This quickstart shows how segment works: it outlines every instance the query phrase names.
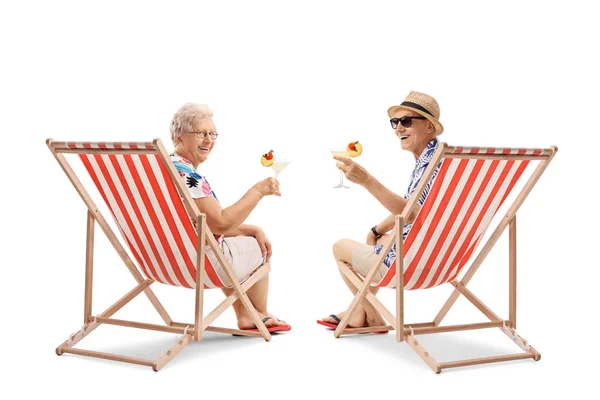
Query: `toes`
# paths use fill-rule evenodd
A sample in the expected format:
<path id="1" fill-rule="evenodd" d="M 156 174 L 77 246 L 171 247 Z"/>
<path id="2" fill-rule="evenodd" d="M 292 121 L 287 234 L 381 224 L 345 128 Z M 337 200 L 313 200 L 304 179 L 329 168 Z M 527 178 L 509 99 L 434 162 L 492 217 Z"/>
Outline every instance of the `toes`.
<path id="1" fill-rule="evenodd" d="M 340 313 L 335 314 L 327 316 L 328 317 L 323 318 L 323 321 L 334 324 L 338 324 L 343 318 L 344 316 L 344 312 L 340 312 Z M 335 318 L 336 316 L 337 318 L 337 319 Z"/>
<path id="2" fill-rule="evenodd" d="M 274 317 L 268 321 L 272 322 L 271 323 L 269 326 L 275 326 L 286 325 L 286 322 L 275 317 Z"/>
<path id="3" fill-rule="evenodd" d="M 266 326 L 272 326 L 287 325 L 287 323 L 283 320 L 281 320 L 275 316 L 269 313 L 268 318 L 270 318 L 266 323 L 265 321 Z"/>

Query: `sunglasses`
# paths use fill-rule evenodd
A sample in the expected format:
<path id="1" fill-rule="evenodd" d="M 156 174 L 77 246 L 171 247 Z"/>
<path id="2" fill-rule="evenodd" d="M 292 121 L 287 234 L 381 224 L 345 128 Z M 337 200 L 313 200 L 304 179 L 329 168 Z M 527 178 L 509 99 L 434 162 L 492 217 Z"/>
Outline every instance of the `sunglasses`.
<path id="1" fill-rule="evenodd" d="M 393 129 L 396 129 L 399 122 L 404 128 L 408 128 L 411 127 L 413 118 L 414 119 L 421 119 L 423 120 L 427 118 L 423 116 L 404 116 L 400 118 L 394 118 L 390 119 L 390 122 Z"/>

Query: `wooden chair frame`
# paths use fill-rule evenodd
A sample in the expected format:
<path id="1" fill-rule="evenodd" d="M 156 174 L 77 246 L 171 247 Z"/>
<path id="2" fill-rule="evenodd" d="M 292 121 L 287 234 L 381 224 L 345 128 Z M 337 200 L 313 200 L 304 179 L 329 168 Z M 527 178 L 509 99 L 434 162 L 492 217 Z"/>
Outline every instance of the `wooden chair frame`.
<path id="1" fill-rule="evenodd" d="M 339 267 L 340 271 L 350 280 L 357 289 L 354 299 L 334 332 L 334 336 L 338 338 L 343 334 L 371 332 L 386 330 L 395 330 L 397 342 L 406 341 L 435 373 L 440 373 L 442 369 L 530 358 L 538 362 L 542 356 L 528 342 L 516 333 L 516 306 L 517 302 L 516 293 L 516 239 L 517 222 L 516 213 L 558 150 L 556 146 L 543 150 L 541 155 L 493 154 L 452 154 L 456 148 L 441 142 L 438 148 L 411 198 L 401 215 L 397 215 L 392 239 L 382 250 L 377 262 L 364 278 L 345 265 Z M 431 178 L 436 167 L 443 158 L 500 159 L 505 160 L 528 159 L 541 161 L 509 209 L 460 281 L 455 279 L 449 283 L 455 287 L 453 292 L 432 322 L 404 324 L 404 283 L 402 227 L 414 208 L 426 184 Z M 522 349 L 522 353 L 438 363 L 416 339 L 415 335 L 489 328 L 498 327 Z M 509 231 L 509 317 L 506 321 L 498 316 L 471 292 L 466 286 L 507 227 Z M 376 272 L 395 241 L 397 250 L 396 301 L 396 315 L 390 312 L 369 289 Z M 490 319 L 490 322 L 440 326 L 441 322 L 461 294 Z M 349 316 L 359 303 L 368 301 L 388 321 L 389 325 L 359 328 L 346 328 Z"/>
<path id="2" fill-rule="evenodd" d="M 206 215 L 199 212 L 187 189 L 183 184 L 167 152 L 159 139 L 152 141 L 152 149 L 145 148 L 133 149 L 85 149 L 68 147 L 68 142 L 58 142 L 48 139 L 46 143 L 87 207 L 87 227 L 85 277 L 85 289 L 83 327 L 55 349 L 57 354 L 70 353 L 148 366 L 155 371 L 159 370 L 193 340 L 201 341 L 203 331 L 208 331 L 245 336 L 263 337 L 267 341 L 271 341 L 271 335 L 245 292 L 270 271 L 269 263 L 263 264 L 241 285 L 224 256 L 206 223 Z M 132 154 L 157 154 L 172 178 L 190 216 L 195 216 L 197 235 L 197 265 L 194 323 L 183 323 L 173 321 L 150 287 L 154 280 L 144 278 L 103 216 L 65 158 L 63 153 Z M 148 360 L 114 354 L 74 348 L 76 344 L 101 324 L 114 325 L 179 334 L 184 335 L 172 348 L 155 360 Z M 92 313 L 92 298 L 94 229 L 97 222 L 138 284 L 106 310 L 95 316 Z M 205 317 L 203 313 L 205 243 L 208 243 L 232 284 L 233 292 Z M 163 320 L 165 325 L 153 324 L 110 318 L 143 291 Z M 213 326 L 210 324 L 237 300 L 239 300 L 251 316 L 259 332 Z"/>

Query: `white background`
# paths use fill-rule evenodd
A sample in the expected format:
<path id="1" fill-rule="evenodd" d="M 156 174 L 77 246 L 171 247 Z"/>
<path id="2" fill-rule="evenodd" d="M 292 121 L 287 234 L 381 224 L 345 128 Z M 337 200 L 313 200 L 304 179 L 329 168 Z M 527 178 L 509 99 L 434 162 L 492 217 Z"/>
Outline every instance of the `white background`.
<path id="1" fill-rule="evenodd" d="M 594 389 L 592 378 L 598 359 L 595 325 L 599 264 L 593 249 L 598 247 L 597 175 L 599 68 L 597 56 L 598 19 L 588 2 L 467 2 L 463 1 L 325 2 L 139 2 L 3 2 L 0 8 L 0 131 L 3 137 L 1 226 L 3 275 L 1 287 L 3 366 L 1 390 L 17 398 L 46 395 L 68 398 L 106 398 L 120 394 L 139 397 L 248 398 L 327 396 L 354 397 L 372 395 L 414 396 L 430 395 L 469 398 L 582 393 Z M 145 367 L 68 355 L 57 357 L 53 350 L 82 325 L 86 208 L 43 142 L 48 138 L 76 141 L 147 141 L 158 137 L 170 147 L 168 129 L 171 117 L 181 104 L 189 101 L 210 104 L 221 137 L 203 169 L 224 206 L 232 204 L 256 182 L 272 173 L 259 164 L 260 155 L 271 148 L 294 160 L 280 177 L 283 197 L 263 199 L 247 221 L 262 226 L 274 244 L 270 310 L 293 325 L 293 332 L 273 337 L 272 342 L 212 334 L 191 345 L 157 374 Z M 331 245 L 342 236 L 363 241 L 368 229 L 387 214 L 360 186 L 337 192 L 338 175 L 327 149 L 360 139 L 365 153 L 357 160 L 392 190 L 403 194 L 415 159 L 402 150 L 389 125 L 386 108 L 402 101 L 411 89 L 432 94 L 439 101 L 445 131 L 440 139 L 454 145 L 533 147 L 558 146 L 560 151 L 519 212 L 518 330 L 542 355 L 541 362 L 525 361 L 448 370 L 436 376 L 405 343 L 396 343 L 393 334 L 337 338 L 314 322 L 317 318 L 342 310 L 352 301 L 331 257 Z M 424 344 L 439 361 L 507 353 L 520 350 L 497 329 L 421 337 Z M 154 359 L 176 342 L 178 336 L 103 326 L 80 343 L 81 347 Z M 104 310 L 134 286 L 134 281 L 97 228 L 94 314 Z M 507 240 L 504 235 L 468 287 L 496 312 L 507 318 Z M 405 295 L 407 322 L 431 321 L 452 290 L 446 286 Z M 192 321 L 193 291 L 156 285 L 155 290 L 176 321 Z M 159 323 L 159 317 L 142 296 L 114 317 Z M 483 315 L 461 299 L 444 323 L 484 321 Z M 207 306 L 216 305 L 223 296 L 216 290 L 207 294 Z M 380 297 L 393 311 L 394 292 L 384 290 Z M 218 321 L 220 325 L 235 325 L 231 311 Z"/>

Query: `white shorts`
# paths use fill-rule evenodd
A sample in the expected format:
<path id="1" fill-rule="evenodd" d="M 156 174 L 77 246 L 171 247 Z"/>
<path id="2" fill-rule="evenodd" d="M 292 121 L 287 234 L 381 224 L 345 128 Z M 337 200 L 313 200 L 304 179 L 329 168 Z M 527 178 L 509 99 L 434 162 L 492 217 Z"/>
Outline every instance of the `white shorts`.
<path id="1" fill-rule="evenodd" d="M 221 245 L 221 249 L 227 261 L 231 267 L 235 276 L 242 282 L 248 278 L 255 270 L 265 262 L 265 258 L 262 254 L 260 247 L 254 237 L 241 236 L 225 238 Z M 223 283 L 230 287 L 231 283 L 225 271 L 208 245 L 205 249 L 206 253 Z"/>
<path id="2" fill-rule="evenodd" d="M 371 269 L 376 263 L 379 255 L 374 252 L 373 245 L 359 243 L 352 249 L 352 266 L 355 272 L 356 272 L 363 276 L 367 275 Z M 389 269 L 386 265 L 382 263 L 377 270 L 372 283 L 377 284 L 385 277 Z"/>

